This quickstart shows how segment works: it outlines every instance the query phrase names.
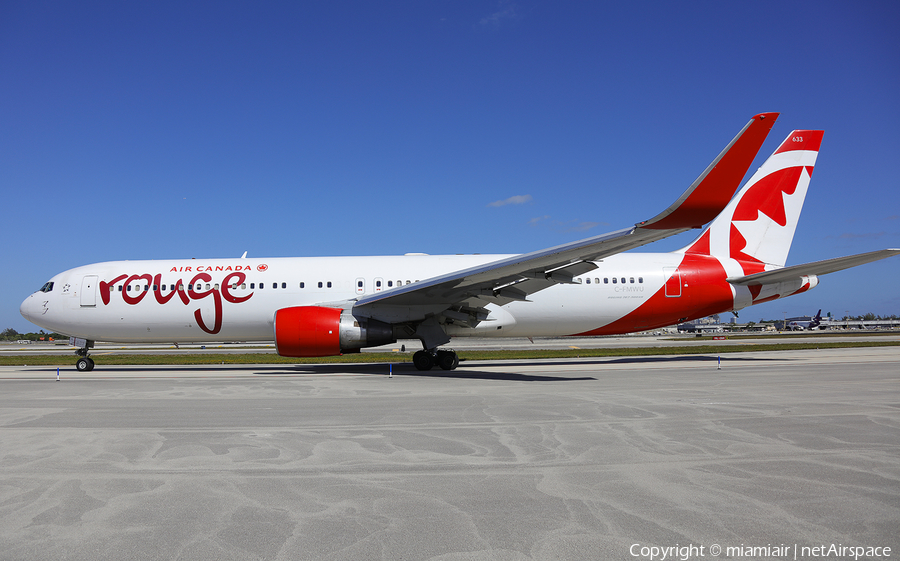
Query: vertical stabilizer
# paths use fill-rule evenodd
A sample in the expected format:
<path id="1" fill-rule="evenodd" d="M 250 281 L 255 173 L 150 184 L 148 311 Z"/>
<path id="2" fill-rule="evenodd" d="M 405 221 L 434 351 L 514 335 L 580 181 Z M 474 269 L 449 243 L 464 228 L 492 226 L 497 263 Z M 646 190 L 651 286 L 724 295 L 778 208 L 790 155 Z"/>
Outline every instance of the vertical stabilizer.
<path id="1" fill-rule="evenodd" d="M 823 135 L 823 131 L 794 130 L 781 144 L 744 186 L 721 213 L 696 240 L 680 252 L 734 259 L 740 262 L 745 275 L 785 265 Z"/>

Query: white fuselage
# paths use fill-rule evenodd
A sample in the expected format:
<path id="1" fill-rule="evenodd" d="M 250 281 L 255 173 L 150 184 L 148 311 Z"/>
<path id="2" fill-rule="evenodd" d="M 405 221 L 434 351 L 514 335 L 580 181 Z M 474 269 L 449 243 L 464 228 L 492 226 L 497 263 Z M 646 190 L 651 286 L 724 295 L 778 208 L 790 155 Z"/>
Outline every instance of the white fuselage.
<path id="1" fill-rule="evenodd" d="M 90 340 L 134 342 L 272 341 L 274 312 L 286 307 L 324 305 L 345 302 L 376 292 L 509 257 L 504 255 L 408 255 L 383 257 L 337 257 L 123 261 L 99 263 L 69 270 L 52 277 L 52 290 L 31 294 L 20 307 L 24 317 L 46 329 Z M 671 292 L 671 298 L 687 298 L 688 290 L 676 292 L 665 284 L 685 256 L 680 253 L 620 254 L 599 262 L 597 269 L 576 278 L 577 284 L 560 284 L 530 295 L 527 302 L 513 302 L 505 305 L 487 304 L 490 316 L 474 328 L 456 325 L 446 325 L 449 336 L 565 336 L 597 330 L 631 313 L 665 288 Z"/>

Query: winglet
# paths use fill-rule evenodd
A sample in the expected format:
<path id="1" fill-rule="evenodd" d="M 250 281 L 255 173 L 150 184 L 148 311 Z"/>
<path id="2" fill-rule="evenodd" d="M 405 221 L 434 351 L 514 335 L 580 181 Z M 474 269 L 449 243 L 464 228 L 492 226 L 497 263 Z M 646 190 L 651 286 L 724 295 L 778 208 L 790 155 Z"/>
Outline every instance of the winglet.
<path id="1" fill-rule="evenodd" d="M 734 194 L 778 117 L 779 113 L 762 113 L 753 117 L 750 121 L 673 205 L 652 219 L 635 224 L 638 228 L 653 229 L 666 229 L 699 228 L 711 221 L 724 209 Z"/>

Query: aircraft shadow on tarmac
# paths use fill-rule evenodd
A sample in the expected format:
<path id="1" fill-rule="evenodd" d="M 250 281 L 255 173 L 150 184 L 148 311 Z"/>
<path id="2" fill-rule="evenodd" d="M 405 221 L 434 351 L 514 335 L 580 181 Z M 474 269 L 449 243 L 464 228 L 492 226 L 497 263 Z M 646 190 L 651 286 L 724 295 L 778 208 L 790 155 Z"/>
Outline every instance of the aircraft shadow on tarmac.
<path id="1" fill-rule="evenodd" d="M 467 367 L 464 359 L 457 370 L 449 371 L 436 369 L 428 371 L 418 371 L 411 363 L 394 363 L 392 373 L 398 376 L 523 381 L 564 381 L 597 380 L 592 376 L 567 377 L 527 374 L 515 372 L 489 372 Z M 262 376 L 285 375 L 295 375 L 299 373 L 320 374 L 351 374 L 384 375 L 389 372 L 389 363 L 367 364 L 296 365 L 288 367 L 271 368 L 271 372 L 255 372 Z M 577 360 L 578 365 L 594 365 L 599 367 L 616 364 L 647 364 L 671 362 L 691 362 L 712 364 L 717 362 L 718 356 L 700 355 L 652 357 L 628 357 L 612 359 L 602 358 Z M 542 359 L 535 361 L 519 361 L 503 363 L 512 370 L 520 366 L 533 366 L 538 365 L 544 367 L 571 366 L 574 362 Z M 786 359 L 755 357 L 729 357 L 726 361 L 731 363 L 746 362 L 762 362 Z M 481 361 L 471 361 L 476 364 Z"/>
<path id="2" fill-rule="evenodd" d="M 387 362 L 376 364 L 340 364 L 318 365 L 294 365 L 291 370 L 283 369 L 279 372 L 255 372 L 262 376 L 309 374 L 343 374 L 376 375 L 386 376 L 392 373 L 395 376 L 427 378 L 447 378 L 515 381 L 572 381 L 595 380 L 596 378 L 588 376 L 574 377 L 535 375 L 512 372 L 491 372 L 461 367 L 455 370 L 449 371 L 435 369 L 428 371 L 419 371 L 411 363 L 404 363 L 394 364 L 392 370 Z"/>

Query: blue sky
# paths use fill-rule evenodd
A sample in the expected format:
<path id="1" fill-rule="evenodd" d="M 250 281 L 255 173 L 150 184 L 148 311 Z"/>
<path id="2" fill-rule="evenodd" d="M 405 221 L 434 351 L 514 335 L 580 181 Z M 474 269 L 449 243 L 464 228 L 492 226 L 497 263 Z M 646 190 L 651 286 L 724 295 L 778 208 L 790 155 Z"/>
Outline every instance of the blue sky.
<path id="1" fill-rule="evenodd" d="M 788 265 L 900 245 L 900 202 L 896 166 L 900 119 L 900 4 L 893 2 L 641 2 L 449 1 L 342 2 L 5 2 L 0 9 L 0 179 L 4 230 L 0 328 L 35 329 L 17 313 L 20 302 L 58 271 L 105 260 L 207 257 L 349 255 L 527 252 L 620 228 L 654 216 L 679 196 L 754 113 L 782 112 L 754 168 L 795 128 L 825 129 L 824 140 Z M 752 320 L 824 312 L 900 314 L 900 257 L 826 276 L 810 293 L 744 310 L 740 317 Z M 692 236 L 684 235 L 644 249 L 667 252 L 685 245 Z"/>

